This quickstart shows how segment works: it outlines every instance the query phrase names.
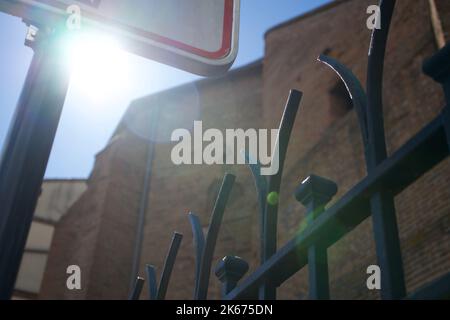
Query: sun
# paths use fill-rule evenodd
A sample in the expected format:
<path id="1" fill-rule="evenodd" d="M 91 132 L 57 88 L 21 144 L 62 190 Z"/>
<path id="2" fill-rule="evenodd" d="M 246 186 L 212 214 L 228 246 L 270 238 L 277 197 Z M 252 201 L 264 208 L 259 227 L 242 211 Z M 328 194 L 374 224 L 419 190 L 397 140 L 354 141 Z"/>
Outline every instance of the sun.
<path id="1" fill-rule="evenodd" d="M 95 102 L 104 102 L 112 99 L 120 92 L 127 89 L 129 74 L 128 58 L 126 53 L 114 39 L 103 35 L 89 34 L 79 34 L 67 41 L 67 53 L 71 74 L 71 86 Z"/>

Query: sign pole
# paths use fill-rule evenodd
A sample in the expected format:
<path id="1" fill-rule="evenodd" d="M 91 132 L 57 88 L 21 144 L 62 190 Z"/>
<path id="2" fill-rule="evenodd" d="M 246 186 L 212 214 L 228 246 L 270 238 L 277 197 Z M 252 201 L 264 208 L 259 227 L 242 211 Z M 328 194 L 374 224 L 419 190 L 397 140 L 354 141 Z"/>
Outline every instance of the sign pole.
<path id="1" fill-rule="evenodd" d="M 37 201 L 60 118 L 68 88 L 70 75 L 69 67 L 64 56 L 59 34 L 54 30 L 41 29 L 37 32 L 35 41 L 27 43 L 35 52 L 24 84 L 1 156 L 0 169 L 0 300 L 6 300 L 11 298 Z"/>

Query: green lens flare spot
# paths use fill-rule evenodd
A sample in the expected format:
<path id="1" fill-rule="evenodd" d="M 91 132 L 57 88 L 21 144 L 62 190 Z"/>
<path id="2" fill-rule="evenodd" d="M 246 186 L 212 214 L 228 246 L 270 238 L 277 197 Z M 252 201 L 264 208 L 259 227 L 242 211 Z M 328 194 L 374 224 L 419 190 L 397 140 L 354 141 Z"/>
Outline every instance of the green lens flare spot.
<path id="1" fill-rule="evenodd" d="M 267 197 L 267 202 L 271 205 L 273 206 L 278 204 L 279 198 L 279 194 L 276 192 L 270 192 Z"/>

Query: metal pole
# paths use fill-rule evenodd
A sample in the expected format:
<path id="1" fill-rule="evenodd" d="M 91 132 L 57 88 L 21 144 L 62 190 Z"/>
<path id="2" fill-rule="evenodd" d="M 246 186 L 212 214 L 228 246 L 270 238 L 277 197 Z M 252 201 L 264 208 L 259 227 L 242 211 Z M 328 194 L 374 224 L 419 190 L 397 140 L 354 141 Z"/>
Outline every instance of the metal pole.
<path id="1" fill-rule="evenodd" d="M 62 54 L 63 46 L 60 45 L 58 32 L 41 29 L 32 45 L 34 55 L 16 108 L 16 112 L 6 141 L 2 152 L 0 166 L 0 300 L 11 298 L 33 216 L 50 153 L 55 136 L 69 84 L 69 69 Z"/>
<path id="2" fill-rule="evenodd" d="M 160 107 L 156 106 L 152 111 L 150 115 L 151 118 L 149 139 L 147 147 L 148 148 L 145 172 L 143 185 L 138 212 L 137 230 L 133 252 L 132 270 L 130 284 L 130 290 L 133 290 L 134 283 L 138 275 L 140 268 L 141 256 L 144 237 L 144 232 L 146 221 L 146 217 L 151 188 L 151 181 L 153 170 L 154 155 L 160 114 Z"/>

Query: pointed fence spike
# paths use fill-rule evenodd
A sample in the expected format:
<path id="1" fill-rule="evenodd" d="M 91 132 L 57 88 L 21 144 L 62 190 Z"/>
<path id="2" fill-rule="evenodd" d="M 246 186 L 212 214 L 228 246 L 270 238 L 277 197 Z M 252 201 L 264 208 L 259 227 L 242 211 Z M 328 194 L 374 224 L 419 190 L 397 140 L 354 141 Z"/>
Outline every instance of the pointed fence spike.
<path id="1" fill-rule="evenodd" d="M 146 265 L 146 271 L 148 284 L 149 300 L 156 300 L 157 298 L 158 285 L 156 275 L 156 271 L 154 266 L 152 265 Z"/>
<path id="2" fill-rule="evenodd" d="M 211 267 L 215 246 L 226 206 L 235 180 L 235 176 L 231 174 L 226 174 L 223 180 L 213 211 L 202 255 L 198 282 L 195 293 L 195 300 L 204 300 L 207 298 L 208 286 L 210 277 Z"/>
<path id="3" fill-rule="evenodd" d="M 280 124 L 278 136 L 274 153 L 271 166 L 274 166 L 275 160 L 279 171 L 269 177 L 268 186 L 268 197 L 274 198 L 274 201 L 266 201 L 265 213 L 263 232 L 261 239 L 261 263 L 266 262 L 270 257 L 276 253 L 277 247 L 277 233 L 278 211 L 278 200 L 280 192 L 281 181 L 283 172 L 286 155 L 290 138 L 296 117 L 302 97 L 302 92 L 295 90 L 291 90 L 287 101 L 282 119 Z M 259 295 L 260 299 L 276 299 L 276 288 L 269 283 L 265 283 L 260 289 Z"/>
<path id="4" fill-rule="evenodd" d="M 183 236 L 182 234 L 175 232 L 173 236 L 170 248 L 167 256 L 165 262 L 159 286 L 157 293 L 157 300 L 164 300 L 165 298 L 169 283 L 174 264 L 175 264 L 176 258 Z"/>

